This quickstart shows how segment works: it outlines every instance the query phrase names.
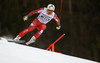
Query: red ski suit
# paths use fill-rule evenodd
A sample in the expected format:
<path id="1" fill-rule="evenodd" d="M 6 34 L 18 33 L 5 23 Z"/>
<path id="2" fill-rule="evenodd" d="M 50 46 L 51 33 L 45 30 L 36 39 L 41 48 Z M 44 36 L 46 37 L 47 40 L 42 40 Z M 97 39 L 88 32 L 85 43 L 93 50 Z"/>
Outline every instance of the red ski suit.
<path id="1" fill-rule="evenodd" d="M 56 24 L 60 25 L 60 21 L 56 14 L 53 12 L 52 15 L 49 16 L 47 13 L 47 8 L 41 8 L 37 10 L 34 10 L 27 15 L 29 17 L 35 14 L 39 14 L 39 16 L 30 24 L 29 28 L 28 28 L 24 30 L 20 33 L 19 34 L 20 37 L 22 37 L 27 33 L 34 30 L 36 27 L 38 30 L 35 34 L 35 36 L 34 34 L 35 38 L 38 38 L 43 32 L 46 28 L 46 24 L 52 19 L 53 19 L 58 23 Z"/>

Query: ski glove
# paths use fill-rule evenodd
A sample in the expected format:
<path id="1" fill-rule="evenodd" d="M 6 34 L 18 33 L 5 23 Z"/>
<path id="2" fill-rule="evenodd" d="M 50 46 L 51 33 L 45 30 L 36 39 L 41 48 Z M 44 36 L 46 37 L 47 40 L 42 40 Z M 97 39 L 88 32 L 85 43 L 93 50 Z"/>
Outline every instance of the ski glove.
<path id="1" fill-rule="evenodd" d="M 55 28 L 58 30 L 60 30 L 61 26 L 59 23 L 58 26 Z"/>
<path id="2" fill-rule="evenodd" d="M 28 16 L 24 16 L 23 19 L 24 21 L 28 20 Z"/>

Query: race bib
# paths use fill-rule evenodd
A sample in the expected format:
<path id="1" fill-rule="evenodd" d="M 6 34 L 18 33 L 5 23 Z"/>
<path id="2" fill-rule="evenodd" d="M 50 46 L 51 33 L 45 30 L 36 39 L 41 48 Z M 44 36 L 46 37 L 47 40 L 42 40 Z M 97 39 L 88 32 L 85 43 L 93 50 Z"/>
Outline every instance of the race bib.
<path id="1" fill-rule="evenodd" d="M 51 15 L 49 15 L 47 13 L 47 9 L 46 8 L 39 14 L 38 18 L 40 22 L 45 24 L 49 22 L 52 18 L 53 20 L 54 14 L 53 12 Z"/>
<path id="2" fill-rule="evenodd" d="M 44 21 L 50 21 L 51 19 L 52 18 L 46 15 L 41 13 L 41 15 L 39 15 L 39 18 L 43 20 Z"/>

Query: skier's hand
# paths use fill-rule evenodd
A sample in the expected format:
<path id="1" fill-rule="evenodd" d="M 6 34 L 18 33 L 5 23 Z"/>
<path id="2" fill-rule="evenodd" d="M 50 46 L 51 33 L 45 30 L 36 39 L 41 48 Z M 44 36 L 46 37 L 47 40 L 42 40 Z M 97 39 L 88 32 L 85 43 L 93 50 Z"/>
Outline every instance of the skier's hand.
<path id="1" fill-rule="evenodd" d="M 55 28 L 58 30 L 60 30 L 61 26 L 60 24 Z"/>
<path id="2" fill-rule="evenodd" d="M 28 16 L 24 16 L 23 19 L 24 21 L 28 20 Z"/>

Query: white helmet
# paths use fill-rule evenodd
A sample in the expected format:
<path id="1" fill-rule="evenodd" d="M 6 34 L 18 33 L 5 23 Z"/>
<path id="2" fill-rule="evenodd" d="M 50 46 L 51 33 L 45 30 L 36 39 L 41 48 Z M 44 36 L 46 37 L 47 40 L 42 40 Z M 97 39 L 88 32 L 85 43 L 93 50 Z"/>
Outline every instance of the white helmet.
<path id="1" fill-rule="evenodd" d="M 55 6 L 53 4 L 49 4 L 47 7 L 47 9 L 51 10 L 55 10 Z"/>

